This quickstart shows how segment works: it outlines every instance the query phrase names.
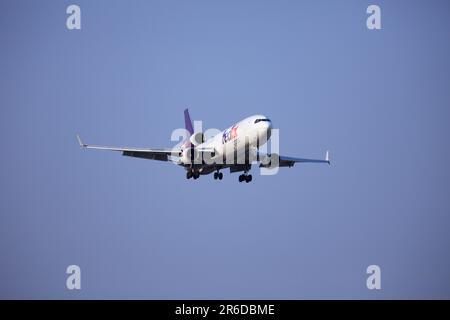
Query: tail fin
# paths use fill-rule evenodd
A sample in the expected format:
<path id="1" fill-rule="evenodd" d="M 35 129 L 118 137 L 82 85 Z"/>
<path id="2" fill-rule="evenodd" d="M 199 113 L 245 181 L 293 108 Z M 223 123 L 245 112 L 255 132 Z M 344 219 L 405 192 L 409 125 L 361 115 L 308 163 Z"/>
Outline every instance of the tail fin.
<path id="1" fill-rule="evenodd" d="M 194 133 L 193 124 L 192 126 L 192 121 L 191 121 L 188 109 L 185 109 L 184 112 L 185 128 L 190 134 L 191 137 Z"/>

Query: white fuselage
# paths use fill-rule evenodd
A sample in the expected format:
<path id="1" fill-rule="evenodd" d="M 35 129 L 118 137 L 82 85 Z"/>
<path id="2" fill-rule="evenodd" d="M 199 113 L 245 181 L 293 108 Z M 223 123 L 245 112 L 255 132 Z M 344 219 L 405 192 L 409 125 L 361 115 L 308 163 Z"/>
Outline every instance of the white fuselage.
<path id="1" fill-rule="evenodd" d="M 270 137 L 271 128 L 272 126 L 270 120 L 266 117 L 262 115 L 255 115 L 244 119 L 230 127 L 217 134 L 203 143 L 196 146 L 197 149 L 205 149 L 214 150 L 214 153 L 209 164 L 215 163 L 226 164 L 241 163 L 245 160 L 246 153 L 255 151 L 266 143 Z"/>

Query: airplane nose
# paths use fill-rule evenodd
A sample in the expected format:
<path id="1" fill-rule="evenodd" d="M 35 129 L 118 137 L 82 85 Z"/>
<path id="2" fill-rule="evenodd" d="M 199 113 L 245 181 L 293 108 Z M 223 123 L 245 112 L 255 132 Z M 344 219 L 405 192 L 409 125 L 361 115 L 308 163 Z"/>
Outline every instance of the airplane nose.
<path id="1" fill-rule="evenodd" d="M 271 122 L 268 122 L 267 125 L 266 132 L 267 138 L 268 140 L 271 136 L 271 132 L 272 126 Z"/>
<path id="2" fill-rule="evenodd" d="M 272 125 L 271 121 L 267 121 L 263 123 L 263 130 L 269 132 L 270 132 L 271 128 L 272 130 Z"/>
<path id="3" fill-rule="evenodd" d="M 272 125 L 270 121 L 264 121 L 266 122 L 261 122 L 260 129 L 257 131 L 259 131 L 259 135 L 262 140 L 266 141 L 270 138 L 271 134 Z"/>

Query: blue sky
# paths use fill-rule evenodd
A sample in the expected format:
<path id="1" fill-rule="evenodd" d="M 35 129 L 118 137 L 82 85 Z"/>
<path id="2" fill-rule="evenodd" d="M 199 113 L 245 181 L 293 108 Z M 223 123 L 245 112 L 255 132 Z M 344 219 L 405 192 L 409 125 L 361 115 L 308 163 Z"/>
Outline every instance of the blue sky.
<path id="1" fill-rule="evenodd" d="M 3 1 L 0 10 L 0 142 L 3 150 L 0 171 L 0 298 L 122 298 L 169 299 L 258 298 L 273 299 L 330 298 L 450 298 L 449 201 L 448 186 L 450 73 L 449 8 L 448 1 L 102 1 L 77 1 L 82 13 L 82 30 L 68 31 L 65 10 L 73 1 Z M 237 183 L 237 175 L 226 172 L 222 182 L 205 175 L 196 181 L 186 180 L 184 171 L 170 164 L 129 158 L 116 153 L 80 150 L 75 138 L 77 132 L 89 143 L 149 147 L 171 147 L 170 133 L 183 125 L 183 109 L 188 106 L 194 120 L 203 120 L 204 126 L 222 129 L 251 114 L 266 114 L 280 130 L 280 151 L 284 155 L 321 158 L 329 148 L 333 165 L 298 165 L 273 176 L 261 176 L 254 171 L 252 184 Z M 69 292 L 65 286 L 67 265 L 78 264 L 82 271 L 82 290 Z M 366 28 L 366 6 L 375 3 L 381 7 L 382 30 L 371 31 Z M 382 267 L 382 290 L 366 289 L 366 268 L 373 263 Z"/>

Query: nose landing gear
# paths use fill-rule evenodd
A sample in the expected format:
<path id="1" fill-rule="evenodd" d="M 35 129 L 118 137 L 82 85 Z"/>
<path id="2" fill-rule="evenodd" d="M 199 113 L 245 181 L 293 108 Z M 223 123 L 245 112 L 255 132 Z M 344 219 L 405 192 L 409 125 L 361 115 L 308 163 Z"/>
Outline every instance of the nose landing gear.
<path id="1" fill-rule="evenodd" d="M 248 183 L 252 181 L 252 175 L 250 174 L 244 173 L 239 176 L 239 182 L 243 182 L 244 180 L 247 184 Z"/>

